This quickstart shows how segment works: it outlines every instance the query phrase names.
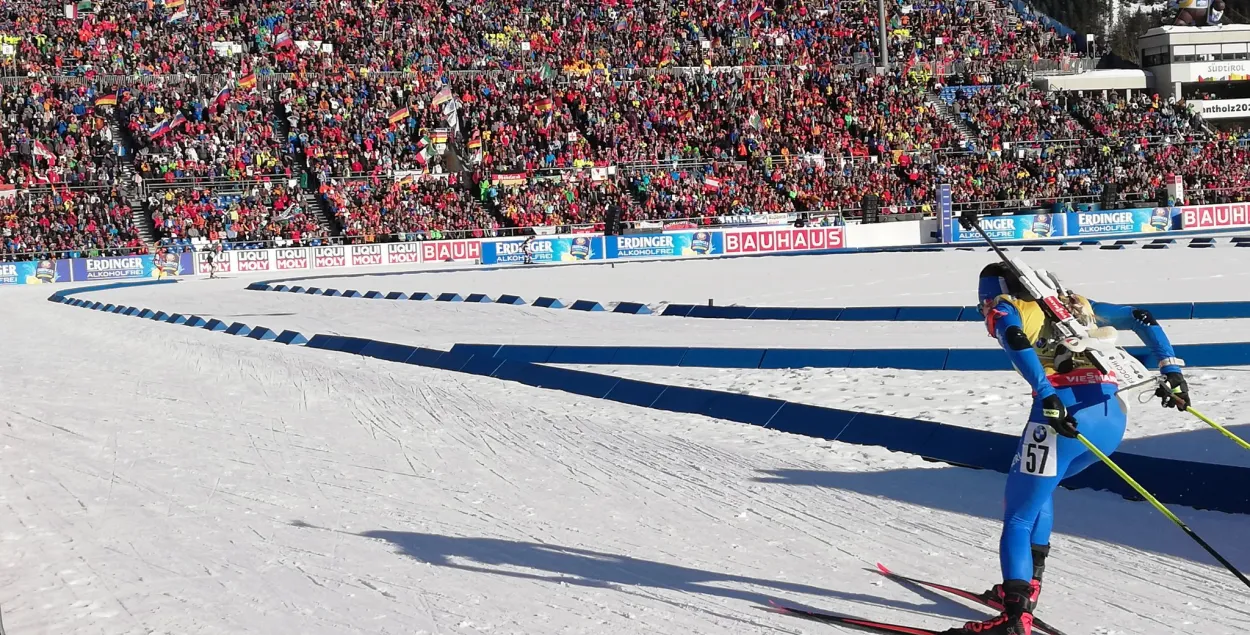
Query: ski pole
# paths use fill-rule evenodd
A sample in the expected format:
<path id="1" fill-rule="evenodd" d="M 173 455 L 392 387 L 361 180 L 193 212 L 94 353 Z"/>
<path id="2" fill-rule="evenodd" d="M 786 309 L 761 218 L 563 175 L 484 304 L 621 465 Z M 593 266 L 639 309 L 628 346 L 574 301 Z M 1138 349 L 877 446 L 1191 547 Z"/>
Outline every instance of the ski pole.
<path id="1" fill-rule="evenodd" d="M 1250 450 L 1250 443 L 1248 443 L 1220 424 L 1204 415 L 1190 406 L 1186 406 L 1186 411 L 1203 421 L 1245 449 Z"/>
<path id="2" fill-rule="evenodd" d="M 1173 522 L 1243 583 L 1250 588 L 1250 580 L 1191 529 L 1186 524 L 1139 484 L 1110 458 L 1100 450 L 1082 434 L 1078 432 L 1077 437 L 1086 447 L 1127 483 L 1140 495 Z"/>

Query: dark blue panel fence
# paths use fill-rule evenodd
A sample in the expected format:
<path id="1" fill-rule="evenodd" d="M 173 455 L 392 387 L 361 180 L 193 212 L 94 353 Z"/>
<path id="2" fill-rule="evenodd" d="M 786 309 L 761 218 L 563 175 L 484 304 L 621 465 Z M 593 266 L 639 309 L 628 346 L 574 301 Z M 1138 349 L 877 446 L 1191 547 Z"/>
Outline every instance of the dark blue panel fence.
<path id="1" fill-rule="evenodd" d="M 540 363 L 596 365 L 602 364 L 721 368 L 885 368 L 911 370 L 986 371 L 1012 370 L 1004 352 L 996 348 L 970 349 L 828 349 L 583 346 L 457 344 L 451 350 L 468 354 L 499 357 L 520 361 Z M 1175 345 L 1176 352 L 1192 367 L 1237 366 L 1250 365 L 1250 342 Z M 1125 348 L 1149 367 L 1156 367 L 1157 363 L 1146 347 Z"/>

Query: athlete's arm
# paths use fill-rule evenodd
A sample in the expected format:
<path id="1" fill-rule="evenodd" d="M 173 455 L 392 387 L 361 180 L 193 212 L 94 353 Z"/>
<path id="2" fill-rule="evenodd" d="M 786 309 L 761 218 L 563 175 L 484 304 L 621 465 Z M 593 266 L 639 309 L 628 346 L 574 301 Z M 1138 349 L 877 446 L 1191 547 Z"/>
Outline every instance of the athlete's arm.
<path id="1" fill-rule="evenodd" d="M 1031 386 L 1037 398 L 1044 398 L 1057 392 L 1047 378 L 1046 372 L 1022 327 L 1022 322 L 1016 307 L 1005 301 L 1000 301 L 989 309 L 986 318 L 988 328 L 1007 354 L 1014 367 Z"/>
<path id="2" fill-rule="evenodd" d="M 1119 330 L 1131 330 L 1148 346 L 1159 363 L 1159 369 L 1162 374 L 1180 373 L 1182 362 L 1177 356 L 1165 332 L 1148 310 L 1125 305 L 1121 305 L 1090 301 L 1091 306 L 1099 323 L 1111 326 Z"/>

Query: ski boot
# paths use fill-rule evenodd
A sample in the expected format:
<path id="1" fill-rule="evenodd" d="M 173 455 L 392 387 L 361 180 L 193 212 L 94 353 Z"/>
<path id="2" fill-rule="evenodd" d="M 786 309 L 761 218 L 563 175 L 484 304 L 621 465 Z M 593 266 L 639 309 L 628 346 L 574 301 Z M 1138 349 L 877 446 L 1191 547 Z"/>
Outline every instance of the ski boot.
<path id="1" fill-rule="evenodd" d="M 1033 603 L 1030 607 L 1030 612 L 1036 608 L 1037 597 L 1040 592 L 1040 587 L 1045 568 L 1045 563 L 1050 549 L 1050 545 L 1032 545 L 1031 549 L 1033 565 L 1033 571 L 1032 580 L 1035 590 L 1033 597 Z M 978 598 L 991 608 L 999 611 L 1003 611 L 1003 590 L 1001 584 L 996 584 L 988 590 L 978 595 Z"/>
<path id="2" fill-rule="evenodd" d="M 1037 582 L 1026 582 L 1022 580 L 1007 580 L 1002 586 L 1003 613 L 998 616 L 982 622 L 969 622 L 961 628 L 947 630 L 944 635 L 1032 635 L 1033 618 L 1032 613 L 1040 587 Z"/>

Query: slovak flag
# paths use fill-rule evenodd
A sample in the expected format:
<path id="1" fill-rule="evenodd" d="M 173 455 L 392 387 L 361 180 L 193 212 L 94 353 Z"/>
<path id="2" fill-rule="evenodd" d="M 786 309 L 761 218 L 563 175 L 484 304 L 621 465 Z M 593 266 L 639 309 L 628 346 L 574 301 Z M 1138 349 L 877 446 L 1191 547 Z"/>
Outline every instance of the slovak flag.
<path id="1" fill-rule="evenodd" d="M 173 118 L 170 122 L 168 127 L 170 131 L 171 131 L 184 124 L 187 123 L 187 120 L 180 111 Z"/>
<path id="2" fill-rule="evenodd" d="M 284 31 L 276 35 L 275 42 L 275 47 L 278 48 L 293 46 L 293 42 L 289 31 Z"/>

